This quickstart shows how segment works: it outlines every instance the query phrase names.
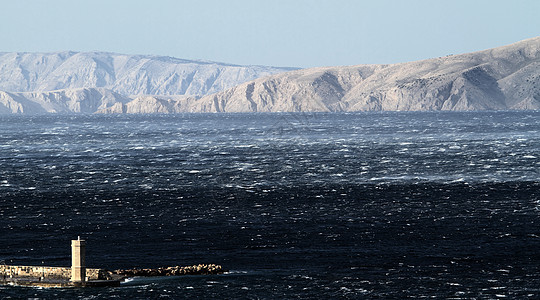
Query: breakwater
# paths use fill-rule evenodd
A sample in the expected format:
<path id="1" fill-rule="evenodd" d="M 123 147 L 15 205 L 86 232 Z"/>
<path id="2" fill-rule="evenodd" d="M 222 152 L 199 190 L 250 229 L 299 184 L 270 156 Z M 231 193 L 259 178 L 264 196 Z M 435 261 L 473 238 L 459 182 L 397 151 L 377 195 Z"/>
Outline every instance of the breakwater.
<path id="1" fill-rule="evenodd" d="M 168 267 L 154 268 L 150 268 L 140 269 L 136 268 L 111 271 L 112 277 L 121 276 L 126 277 L 143 276 L 141 277 L 164 276 L 170 276 L 193 275 L 209 275 L 222 274 L 227 272 L 221 265 L 209 264 L 198 264 L 200 265 L 186 266 L 183 267 L 179 266 Z"/>
<path id="2" fill-rule="evenodd" d="M 65 267 L 31 266 L 8 265 L 2 260 L 0 267 L 0 285 L 13 285 L 28 286 L 51 287 L 66 287 L 73 286 L 77 287 L 102 286 L 119 286 L 121 281 L 129 277 L 142 276 L 146 277 L 155 276 L 205 275 L 216 274 L 221 274 L 225 272 L 222 266 L 213 264 L 204 264 L 182 267 L 178 266 L 153 269 L 136 269 L 138 268 L 110 271 L 99 269 L 86 268 L 85 263 L 86 241 L 79 238 L 71 241 L 72 255 L 72 268 Z"/>
<path id="3" fill-rule="evenodd" d="M 75 283 L 70 280 L 72 275 L 72 269 L 64 267 L 32 266 L 27 266 L 5 265 L 0 266 L 0 285 L 13 285 L 26 286 L 49 287 L 95 286 L 119 286 L 121 281 L 130 277 L 180 276 L 185 275 L 212 275 L 221 274 L 228 272 L 222 266 L 213 264 L 201 264 L 190 266 L 178 266 L 155 268 L 141 268 L 123 269 L 111 271 L 103 269 L 86 269 L 86 277 L 84 283 Z"/>

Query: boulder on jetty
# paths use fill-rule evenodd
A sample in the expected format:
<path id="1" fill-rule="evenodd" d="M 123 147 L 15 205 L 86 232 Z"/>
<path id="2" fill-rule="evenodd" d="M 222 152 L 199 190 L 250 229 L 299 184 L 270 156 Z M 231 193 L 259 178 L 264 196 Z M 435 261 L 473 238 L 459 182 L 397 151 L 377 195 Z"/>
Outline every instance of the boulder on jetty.
<path id="1" fill-rule="evenodd" d="M 113 270 L 111 273 L 117 276 L 130 277 L 140 276 L 142 277 L 165 276 L 197 275 L 207 275 L 222 274 L 226 272 L 221 265 L 209 264 L 198 264 L 200 265 L 186 266 L 183 267 L 179 266 L 155 268 L 136 269 L 138 268 L 128 269 Z"/>

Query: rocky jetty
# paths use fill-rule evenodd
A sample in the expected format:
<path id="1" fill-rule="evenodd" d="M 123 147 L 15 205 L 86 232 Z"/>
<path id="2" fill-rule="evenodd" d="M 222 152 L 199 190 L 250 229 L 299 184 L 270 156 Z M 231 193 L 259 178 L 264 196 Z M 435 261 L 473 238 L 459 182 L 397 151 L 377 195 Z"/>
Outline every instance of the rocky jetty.
<path id="1" fill-rule="evenodd" d="M 209 264 L 198 264 L 200 265 L 186 266 L 182 267 L 180 266 L 153 268 L 137 269 L 139 268 L 127 269 L 123 269 L 119 270 L 111 271 L 113 277 L 121 276 L 124 277 L 132 277 L 139 276 L 143 277 L 166 276 L 196 275 L 209 275 L 222 274 L 227 272 L 221 265 Z"/>

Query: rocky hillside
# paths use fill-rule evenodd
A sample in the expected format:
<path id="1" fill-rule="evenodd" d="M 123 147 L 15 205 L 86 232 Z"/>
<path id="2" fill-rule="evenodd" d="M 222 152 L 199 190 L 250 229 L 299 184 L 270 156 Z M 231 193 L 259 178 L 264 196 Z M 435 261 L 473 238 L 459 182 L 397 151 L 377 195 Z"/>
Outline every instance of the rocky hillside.
<path id="1" fill-rule="evenodd" d="M 473 110 L 540 109 L 540 36 L 510 45 L 473 53 L 443 57 L 414 62 L 389 65 L 363 65 L 359 66 L 318 68 L 293 71 L 251 81 L 213 95 L 207 96 L 192 104 L 191 111 L 214 112 L 225 112 L 330 111 L 357 111 L 386 110 L 390 111 Z"/>
<path id="2" fill-rule="evenodd" d="M 316 111 L 326 112 L 386 110 L 390 111 L 485 110 L 509 110 L 540 109 L 540 36 L 507 46 L 471 53 L 391 65 L 367 65 L 317 68 L 288 71 L 284 69 L 268 67 L 246 67 L 213 63 L 188 61 L 166 57 L 136 56 L 102 53 L 19 54 L 15 53 L 0 54 L 0 92 L 0 113 L 169 113 L 192 112 L 283 112 Z"/>

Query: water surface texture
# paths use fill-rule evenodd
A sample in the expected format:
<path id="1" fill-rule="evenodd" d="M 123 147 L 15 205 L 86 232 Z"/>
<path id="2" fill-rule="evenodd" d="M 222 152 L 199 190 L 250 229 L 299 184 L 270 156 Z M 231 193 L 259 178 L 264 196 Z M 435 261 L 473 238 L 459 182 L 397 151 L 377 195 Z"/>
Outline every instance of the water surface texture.
<path id="1" fill-rule="evenodd" d="M 170 278 L 137 278 L 117 288 L 83 289 L 44 289 L 0 287 L 0 298 L 142 299 L 163 298 L 240 298 L 263 299 L 288 298 L 456 298 L 540 298 L 540 112 L 423 113 L 265 114 L 212 114 L 109 116 L 0 116 L 0 259 L 10 264 L 70 266 L 70 240 L 80 236 L 87 240 L 87 266 L 107 268 L 152 267 L 206 263 L 221 264 L 232 272 L 218 276 L 190 276 Z"/>

